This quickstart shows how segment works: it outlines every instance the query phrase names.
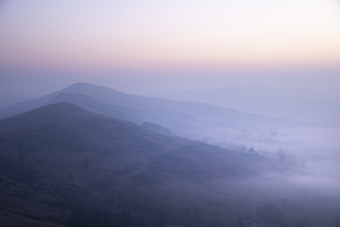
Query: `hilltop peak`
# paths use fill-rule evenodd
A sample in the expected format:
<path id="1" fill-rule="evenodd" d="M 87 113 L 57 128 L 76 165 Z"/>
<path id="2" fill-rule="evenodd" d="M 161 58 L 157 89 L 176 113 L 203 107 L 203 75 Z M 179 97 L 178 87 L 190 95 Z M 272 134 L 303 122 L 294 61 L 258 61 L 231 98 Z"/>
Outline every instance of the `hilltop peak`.
<path id="1" fill-rule="evenodd" d="M 45 110 L 58 110 L 77 111 L 86 111 L 86 110 L 80 107 L 73 103 L 64 101 L 62 102 L 60 102 L 52 104 L 47 105 L 37 109 L 38 110 L 42 111 Z"/>
<path id="2" fill-rule="evenodd" d="M 93 84 L 82 82 L 77 82 L 75 83 L 74 83 L 65 88 L 66 89 L 73 88 L 77 88 L 92 87 L 104 87 L 99 85 Z"/>
<path id="3" fill-rule="evenodd" d="M 104 93 L 102 92 L 110 93 L 114 92 L 115 93 L 122 93 L 120 92 L 115 90 L 101 85 L 91 84 L 89 83 L 80 82 L 72 84 L 71 85 L 61 90 L 64 92 L 84 93 L 97 93 L 99 92 Z"/>
<path id="4" fill-rule="evenodd" d="M 70 102 L 66 102 L 64 101 L 62 102 L 55 103 L 53 104 L 49 104 L 45 106 L 41 107 L 38 108 L 14 117 L 12 118 L 37 118 L 39 119 L 44 118 L 48 118 L 58 116 L 79 116 L 84 114 L 85 113 L 89 113 L 88 111 Z"/>

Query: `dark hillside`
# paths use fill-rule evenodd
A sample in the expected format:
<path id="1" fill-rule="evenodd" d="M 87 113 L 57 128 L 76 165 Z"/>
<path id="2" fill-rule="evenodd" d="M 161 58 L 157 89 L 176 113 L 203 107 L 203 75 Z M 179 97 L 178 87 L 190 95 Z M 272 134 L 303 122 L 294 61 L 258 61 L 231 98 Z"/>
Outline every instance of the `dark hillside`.
<path id="1" fill-rule="evenodd" d="M 236 213 L 243 209 L 244 205 L 240 204 L 235 209 L 235 204 L 239 203 L 237 197 L 232 195 L 232 182 L 256 175 L 259 169 L 271 168 L 267 159 L 257 156 L 244 154 L 177 137 L 162 135 L 132 123 L 89 112 L 73 104 L 64 102 L 45 106 L 18 116 L 0 121 L 0 169 L 1 181 L 0 185 L 1 197 L 0 209 L 11 214 L 55 223 L 79 226 L 89 225 L 128 226 L 153 226 L 169 224 L 180 224 L 188 226 L 207 226 L 213 222 L 236 223 Z M 225 192 L 214 186 L 215 181 L 230 181 L 230 188 Z"/>

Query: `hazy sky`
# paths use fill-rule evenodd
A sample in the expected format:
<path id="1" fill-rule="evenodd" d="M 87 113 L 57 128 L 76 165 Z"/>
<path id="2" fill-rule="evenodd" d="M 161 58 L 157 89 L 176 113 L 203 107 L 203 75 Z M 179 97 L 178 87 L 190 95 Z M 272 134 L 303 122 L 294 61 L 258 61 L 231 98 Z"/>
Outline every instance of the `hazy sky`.
<path id="1" fill-rule="evenodd" d="M 142 92 L 164 90 L 189 89 L 224 86 L 247 81 L 251 84 L 261 81 L 268 85 L 286 80 L 287 72 L 294 72 L 289 81 L 304 81 L 316 84 L 320 81 L 326 81 L 320 75 L 326 76 L 331 85 L 333 80 L 339 83 L 340 53 L 340 2 L 335 0 L 170 0 L 126 0 L 122 1 L 108 0 L 57 0 L 6 0 L 0 2 L 0 68 L 1 96 L 14 94 L 16 82 L 21 83 L 21 92 L 39 82 L 43 82 L 45 88 L 54 88 L 78 81 L 92 82 L 131 92 Z M 43 87 L 31 89 L 32 94 L 39 91 L 43 92 Z M 304 74 L 299 78 L 294 78 L 298 74 Z M 305 76 L 315 70 L 312 76 Z"/>

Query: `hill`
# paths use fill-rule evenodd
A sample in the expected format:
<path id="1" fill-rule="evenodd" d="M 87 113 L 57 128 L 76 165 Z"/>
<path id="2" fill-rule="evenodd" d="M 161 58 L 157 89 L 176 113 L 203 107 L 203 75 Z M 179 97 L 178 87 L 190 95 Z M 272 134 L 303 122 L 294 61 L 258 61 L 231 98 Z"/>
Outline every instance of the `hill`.
<path id="1" fill-rule="evenodd" d="M 263 137 L 257 135 L 269 135 L 273 134 L 273 129 L 290 127 L 298 125 L 298 123 L 285 120 L 279 120 L 252 114 L 242 112 L 232 109 L 226 109 L 207 104 L 195 102 L 179 101 L 157 98 L 132 95 L 127 94 L 104 87 L 90 84 L 81 83 L 77 83 L 61 90 L 39 98 L 20 103 L 15 105 L 0 109 L 0 119 L 12 116 L 49 104 L 60 102 L 71 102 L 90 111 L 113 117 L 119 118 L 139 124 L 146 122 L 157 124 L 169 129 L 173 133 L 180 136 L 212 143 L 225 142 L 225 137 L 231 138 L 229 142 L 240 143 L 247 143 L 250 141 L 256 141 L 266 140 L 268 136 Z"/>
<path id="2" fill-rule="evenodd" d="M 1 187 L 0 208 L 7 216 L 65 225 L 80 226 L 152 226 L 170 224 L 180 224 L 188 226 L 207 226 L 214 222 L 232 223 L 236 222 L 235 214 L 245 207 L 229 193 L 233 193 L 233 183 L 254 176 L 261 171 L 274 170 L 273 164 L 263 157 L 236 152 L 177 137 L 162 135 L 130 122 L 93 113 L 70 103 L 63 102 L 45 106 L 17 116 L 0 121 L 0 163 Z M 216 182 L 230 182 L 230 188 L 225 192 L 216 186 Z"/>

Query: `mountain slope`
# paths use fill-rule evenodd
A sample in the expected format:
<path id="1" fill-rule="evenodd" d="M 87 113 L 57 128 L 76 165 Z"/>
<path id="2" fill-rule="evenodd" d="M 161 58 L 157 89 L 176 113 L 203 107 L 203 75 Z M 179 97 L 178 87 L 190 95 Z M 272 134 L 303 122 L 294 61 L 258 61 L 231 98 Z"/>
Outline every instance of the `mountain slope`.
<path id="1" fill-rule="evenodd" d="M 297 123 L 268 118 L 257 115 L 245 113 L 231 109 L 225 109 L 215 106 L 202 103 L 178 101 L 156 98 L 125 94 L 105 87 L 81 83 L 77 83 L 59 91 L 40 98 L 21 103 L 5 108 L 0 109 L 0 118 L 10 117 L 33 109 L 48 104 L 64 101 L 73 103 L 93 112 L 124 119 L 139 124 L 146 122 L 156 123 L 163 126 L 178 135 L 196 139 L 207 138 L 211 135 L 222 130 L 224 134 L 229 136 L 241 134 L 243 136 L 243 130 L 252 130 L 267 131 L 273 128 L 286 127 Z"/>
<path id="2" fill-rule="evenodd" d="M 215 221 L 227 223 L 235 221 L 236 214 L 243 206 L 235 207 L 235 201 L 230 195 L 233 181 L 248 178 L 262 171 L 273 169 L 273 164 L 264 158 L 223 149 L 177 137 L 166 136 L 155 133 L 133 123 L 89 112 L 73 104 L 63 102 L 42 107 L 18 116 L 0 121 L 0 192 L 0 209 L 15 215 L 21 215 L 43 221 L 76 226 L 118 226 L 150 226 L 170 224 L 184 224 L 188 226 L 206 226 Z M 214 181 L 230 181 L 230 188 L 226 194 L 215 186 Z M 185 213 L 193 210 L 204 213 L 206 219 L 202 220 L 195 216 L 186 217 Z M 221 200 L 221 195 L 225 204 L 221 207 L 213 204 Z M 216 214 L 221 211 L 229 213 L 228 215 Z M 233 207 L 232 213 L 227 210 Z"/>

